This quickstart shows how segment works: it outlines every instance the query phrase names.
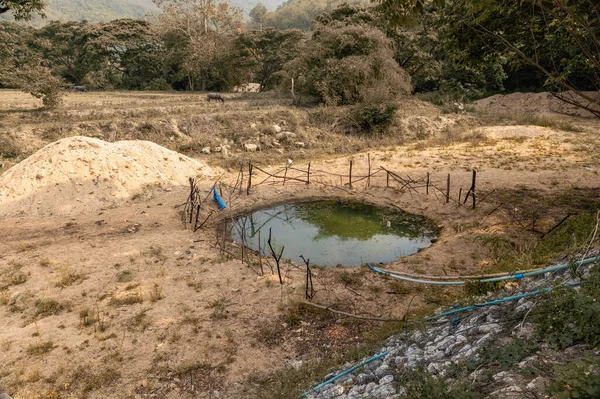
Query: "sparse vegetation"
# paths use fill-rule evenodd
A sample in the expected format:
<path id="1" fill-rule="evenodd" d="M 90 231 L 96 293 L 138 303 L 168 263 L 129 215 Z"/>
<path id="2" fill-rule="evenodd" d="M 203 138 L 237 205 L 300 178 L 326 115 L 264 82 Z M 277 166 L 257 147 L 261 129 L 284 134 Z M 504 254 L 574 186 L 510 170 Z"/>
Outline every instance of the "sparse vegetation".
<path id="1" fill-rule="evenodd" d="M 53 350 L 55 347 L 52 341 L 47 341 L 43 342 L 40 342 L 36 344 L 31 345 L 26 348 L 26 353 L 29 355 L 38 356 L 46 354 Z"/>
<path id="2" fill-rule="evenodd" d="M 115 296 L 111 297 L 109 304 L 116 307 L 132 305 L 144 302 L 143 301 L 142 295 L 136 292 L 130 292 L 123 295 Z"/>
<path id="3" fill-rule="evenodd" d="M 117 282 L 122 283 L 127 282 L 131 282 L 133 279 L 133 273 L 129 270 L 123 270 L 118 272 L 116 278 Z"/>
<path id="4" fill-rule="evenodd" d="M 56 287 L 63 288 L 76 284 L 81 283 L 86 277 L 83 273 L 79 273 L 72 269 L 67 267 L 63 267 L 58 270 L 59 278 L 55 283 Z"/>
<path id="5" fill-rule="evenodd" d="M 230 301 L 225 298 L 221 298 L 213 301 L 208 305 L 208 308 L 212 309 L 211 318 L 216 320 L 221 319 L 227 318 L 227 314 L 226 309 Z"/>
<path id="6" fill-rule="evenodd" d="M 164 298 L 164 297 L 162 293 L 162 288 L 159 284 L 155 283 L 152 288 L 150 292 L 150 298 L 151 302 L 155 302 Z"/>
<path id="7" fill-rule="evenodd" d="M 48 316 L 57 314 L 64 310 L 69 304 L 62 303 L 53 299 L 47 298 L 45 299 L 39 299 L 35 301 L 35 309 L 34 316 L 38 318 L 48 317 Z"/>

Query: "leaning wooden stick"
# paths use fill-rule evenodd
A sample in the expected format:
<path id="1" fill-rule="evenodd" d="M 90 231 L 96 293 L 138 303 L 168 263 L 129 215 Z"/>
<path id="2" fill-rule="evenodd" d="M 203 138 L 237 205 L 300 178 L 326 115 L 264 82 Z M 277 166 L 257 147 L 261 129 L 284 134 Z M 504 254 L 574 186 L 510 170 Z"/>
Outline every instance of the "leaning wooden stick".
<path id="1" fill-rule="evenodd" d="M 300 258 L 305 262 L 306 266 L 306 280 L 305 291 L 305 295 L 307 299 L 312 299 L 314 296 L 314 289 L 312 279 L 312 273 L 310 269 L 309 262 L 310 260 L 305 259 L 303 255 L 300 255 Z"/>
<path id="2" fill-rule="evenodd" d="M 284 250 L 284 246 L 282 246 L 280 253 L 277 255 L 271 244 L 271 236 L 272 238 L 271 231 L 271 227 L 269 230 L 269 235 L 268 244 L 272 255 L 276 263 L 276 265 L 278 273 L 279 280 L 281 285 L 283 285 L 283 281 L 281 276 L 280 265 L 280 260 L 282 256 Z"/>

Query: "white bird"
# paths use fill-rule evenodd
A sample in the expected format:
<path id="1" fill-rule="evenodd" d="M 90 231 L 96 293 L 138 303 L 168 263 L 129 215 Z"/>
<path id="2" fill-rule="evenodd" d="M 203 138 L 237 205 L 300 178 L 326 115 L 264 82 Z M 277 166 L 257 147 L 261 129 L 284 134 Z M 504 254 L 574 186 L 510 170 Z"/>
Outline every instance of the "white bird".
<path id="1" fill-rule="evenodd" d="M 388 229 L 391 228 L 391 221 L 388 220 L 386 223 L 386 226 Z"/>
<path id="2" fill-rule="evenodd" d="M 287 166 L 288 168 L 292 165 L 293 161 L 294 160 L 288 159 L 287 162 Z"/>

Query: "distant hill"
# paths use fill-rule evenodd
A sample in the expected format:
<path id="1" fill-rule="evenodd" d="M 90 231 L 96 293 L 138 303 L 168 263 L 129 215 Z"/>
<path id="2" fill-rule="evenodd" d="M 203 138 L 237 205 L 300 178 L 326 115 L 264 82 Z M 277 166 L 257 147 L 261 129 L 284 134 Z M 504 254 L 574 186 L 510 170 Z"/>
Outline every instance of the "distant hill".
<path id="1" fill-rule="evenodd" d="M 54 20 L 65 21 L 74 20 L 78 21 L 85 20 L 92 22 L 106 21 L 123 18 L 142 18 L 146 15 L 158 12 L 158 9 L 151 0 L 46 0 L 48 5 L 45 11 L 47 16 L 46 21 Z M 275 10 L 284 0 L 231 0 L 231 5 L 241 8 L 247 18 L 250 10 L 261 1 L 269 10 Z M 46 22 L 39 17 L 35 17 L 31 24 L 38 26 L 42 25 Z M 2 18 L 8 18 L 6 15 Z"/>

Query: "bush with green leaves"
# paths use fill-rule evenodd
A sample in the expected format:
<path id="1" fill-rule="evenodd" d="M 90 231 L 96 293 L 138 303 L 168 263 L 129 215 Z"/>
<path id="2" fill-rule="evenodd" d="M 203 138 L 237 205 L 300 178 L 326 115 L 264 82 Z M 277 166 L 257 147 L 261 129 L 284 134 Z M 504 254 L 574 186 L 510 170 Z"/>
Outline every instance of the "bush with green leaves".
<path id="1" fill-rule="evenodd" d="M 380 131 L 388 127 L 393 121 L 395 112 L 399 106 L 394 102 L 386 102 L 378 103 L 370 101 L 362 103 L 356 105 L 350 109 L 350 120 L 363 132 L 375 132 Z"/>
<path id="2" fill-rule="evenodd" d="M 580 287 L 557 287 L 542 296 L 535 310 L 533 320 L 536 326 L 536 331 L 541 339 L 558 348 L 565 348 L 575 344 L 584 343 L 595 345 L 600 344 L 600 293 L 600 264 L 596 263 L 591 269 L 589 276 L 583 280 Z"/>
<path id="3" fill-rule="evenodd" d="M 405 389 L 405 397 L 413 399 L 475 399 L 482 398 L 482 395 L 477 392 L 468 383 L 459 383 L 451 389 L 443 378 L 437 378 L 433 376 L 427 371 L 422 369 L 412 370 L 404 369 L 398 374 L 397 384 Z"/>
<path id="4" fill-rule="evenodd" d="M 25 92 L 30 94 L 36 98 L 41 99 L 44 108 L 55 108 L 61 105 L 63 97 L 62 89 L 64 82 L 59 78 L 53 75 L 50 69 L 42 65 L 26 64 L 18 70 L 11 73 L 7 80 L 15 86 L 20 88 Z"/>
<path id="5" fill-rule="evenodd" d="M 285 69 L 288 76 L 295 78 L 297 91 L 329 105 L 352 105 L 365 101 L 376 93 L 379 99 L 390 101 L 402 94 L 408 94 L 411 89 L 409 76 L 396 62 L 388 40 L 383 32 L 376 28 L 368 25 L 346 25 L 337 22 L 324 25 L 317 24 L 316 30 L 295 59 L 286 65 Z"/>
<path id="6" fill-rule="evenodd" d="M 555 376 L 548 390 L 550 394 L 558 399 L 568 399 L 572 398 L 585 399 L 594 399 L 600 397 L 600 360 L 588 351 L 583 358 L 576 359 L 572 361 L 564 366 L 556 365 L 554 368 Z"/>

